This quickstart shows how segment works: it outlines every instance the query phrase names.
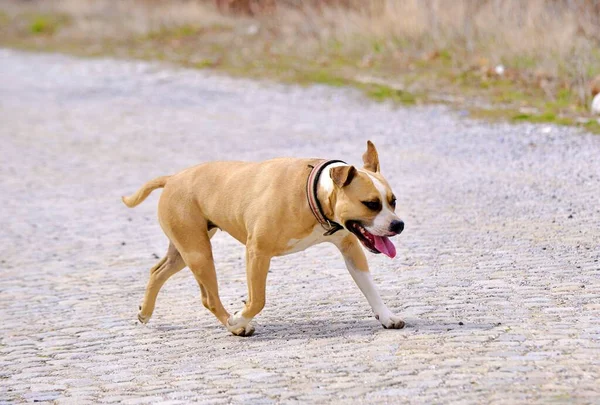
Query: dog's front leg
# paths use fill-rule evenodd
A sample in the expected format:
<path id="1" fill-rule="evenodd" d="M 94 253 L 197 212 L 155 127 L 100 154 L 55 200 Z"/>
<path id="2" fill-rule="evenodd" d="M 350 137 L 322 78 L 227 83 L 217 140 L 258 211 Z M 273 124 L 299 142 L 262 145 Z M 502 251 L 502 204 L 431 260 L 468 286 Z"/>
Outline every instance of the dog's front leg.
<path id="1" fill-rule="evenodd" d="M 368 267 L 367 260 L 358 240 L 354 235 L 348 235 L 336 244 L 343 256 L 348 270 L 357 285 L 365 296 L 371 307 L 374 313 L 376 318 L 380 321 L 384 328 L 399 329 L 403 328 L 405 325 L 401 318 L 393 314 L 383 302 L 375 285 Z"/>
<path id="2" fill-rule="evenodd" d="M 270 264 L 271 256 L 264 253 L 252 246 L 247 245 L 246 252 L 246 266 L 248 289 L 248 298 L 245 307 L 242 311 L 237 312 L 228 319 L 227 326 L 228 330 L 235 335 L 242 336 L 251 336 L 254 332 L 254 327 L 250 322 L 264 307 L 265 303 L 266 283 L 267 276 Z"/>

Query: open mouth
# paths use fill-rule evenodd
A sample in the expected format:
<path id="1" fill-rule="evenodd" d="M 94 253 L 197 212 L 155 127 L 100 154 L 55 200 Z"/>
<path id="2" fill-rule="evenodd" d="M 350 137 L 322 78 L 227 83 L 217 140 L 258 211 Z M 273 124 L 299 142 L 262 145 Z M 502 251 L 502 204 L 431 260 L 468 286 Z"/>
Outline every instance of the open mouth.
<path id="1" fill-rule="evenodd" d="M 371 252 L 377 254 L 382 253 L 391 258 L 395 258 L 396 252 L 395 247 L 388 237 L 375 235 L 366 230 L 367 229 L 357 221 L 347 221 L 345 224 L 346 228 L 351 232 L 356 235 L 363 245 Z"/>

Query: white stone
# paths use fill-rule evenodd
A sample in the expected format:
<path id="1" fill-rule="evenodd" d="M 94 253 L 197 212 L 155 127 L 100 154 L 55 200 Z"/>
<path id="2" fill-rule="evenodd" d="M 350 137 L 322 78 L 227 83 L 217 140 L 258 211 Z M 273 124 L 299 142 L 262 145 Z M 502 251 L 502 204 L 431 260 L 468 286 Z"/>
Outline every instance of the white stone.
<path id="1" fill-rule="evenodd" d="M 591 110 L 592 114 L 600 115 L 600 93 L 599 92 L 594 98 L 591 105 Z"/>

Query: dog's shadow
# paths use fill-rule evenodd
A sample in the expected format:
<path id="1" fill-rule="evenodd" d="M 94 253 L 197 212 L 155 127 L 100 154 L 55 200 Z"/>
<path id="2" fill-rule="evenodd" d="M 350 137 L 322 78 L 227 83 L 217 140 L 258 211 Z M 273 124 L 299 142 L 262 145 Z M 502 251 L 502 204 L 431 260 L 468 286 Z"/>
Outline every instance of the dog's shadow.
<path id="1" fill-rule="evenodd" d="M 351 321 L 341 321 L 322 319 L 317 319 L 308 321 L 272 322 L 257 325 L 257 333 L 251 338 L 259 340 L 302 339 L 321 339 L 345 337 L 371 337 L 379 333 L 396 333 L 402 336 L 420 334 L 442 334 L 447 333 L 454 334 L 461 331 L 468 331 L 472 332 L 492 329 L 498 327 L 501 323 L 481 323 L 437 322 L 421 319 L 405 318 L 406 324 L 403 329 L 385 330 L 376 320 L 366 319 Z"/>

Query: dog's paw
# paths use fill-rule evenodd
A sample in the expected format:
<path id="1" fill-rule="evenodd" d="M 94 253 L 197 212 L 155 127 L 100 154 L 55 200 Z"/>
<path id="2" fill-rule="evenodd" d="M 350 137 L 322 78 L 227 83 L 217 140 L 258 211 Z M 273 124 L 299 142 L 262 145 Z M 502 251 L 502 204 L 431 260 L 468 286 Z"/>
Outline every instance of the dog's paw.
<path id="1" fill-rule="evenodd" d="M 253 335 L 255 331 L 255 327 L 251 324 L 249 324 L 244 327 L 236 329 L 232 329 L 228 328 L 228 329 L 233 335 L 243 337 L 248 337 Z"/>
<path id="2" fill-rule="evenodd" d="M 138 310 L 139 308 L 139 311 L 137 315 L 138 321 L 143 324 L 147 324 L 151 317 L 151 315 L 146 315 L 146 316 L 142 314 L 142 305 L 139 305 Z"/>
<path id="3" fill-rule="evenodd" d="M 255 330 L 254 326 L 250 323 L 250 319 L 244 318 L 241 314 L 241 312 L 237 312 L 232 316 L 228 319 L 226 327 L 233 335 L 245 337 L 252 336 Z"/>
<path id="4" fill-rule="evenodd" d="M 405 327 L 405 322 L 399 317 L 390 313 L 382 316 L 376 315 L 376 317 L 381 323 L 384 329 L 401 329 Z"/>
<path id="5" fill-rule="evenodd" d="M 139 321 L 139 322 L 143 324 L 147 324 L 151 317 L 152 316 L 146 316 L 142 315 L 141 311 L 139 312 L 138 313 L 137 317 Z"/>

